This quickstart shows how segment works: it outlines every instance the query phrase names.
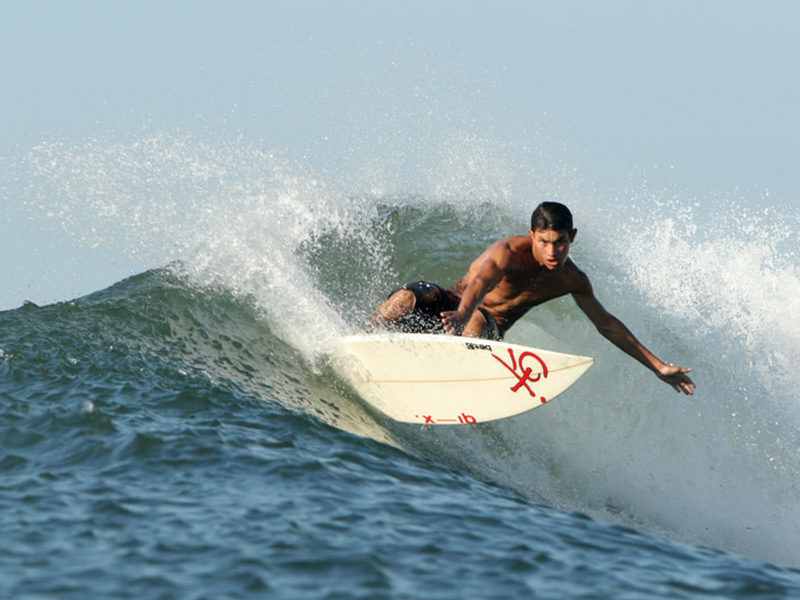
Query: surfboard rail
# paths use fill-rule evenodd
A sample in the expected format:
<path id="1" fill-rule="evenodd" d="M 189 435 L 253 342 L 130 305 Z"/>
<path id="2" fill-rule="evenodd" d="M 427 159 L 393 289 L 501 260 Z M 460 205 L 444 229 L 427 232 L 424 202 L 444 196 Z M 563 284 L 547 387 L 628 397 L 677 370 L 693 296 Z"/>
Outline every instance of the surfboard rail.
<path id="1" fill-rule="evenodd" d="M 409 333 L 387 333 L 347 336 L 337 341 L 332 352 L 332 363 L 337 371 L 366 403 L 390 418 L 402 422 L 441 425 L 473 424 L 511 417 L 531 410 L 550 401 L 569 387 L 595 363 L 593 358 L 496 341 L 447 335 Z"/>

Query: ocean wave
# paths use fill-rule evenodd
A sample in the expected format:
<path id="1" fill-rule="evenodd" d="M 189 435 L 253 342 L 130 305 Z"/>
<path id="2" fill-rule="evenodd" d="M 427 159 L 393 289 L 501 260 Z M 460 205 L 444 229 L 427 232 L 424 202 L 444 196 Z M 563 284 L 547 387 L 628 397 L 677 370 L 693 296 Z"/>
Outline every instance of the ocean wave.
<path id="1" fill-rule="evenodd" d="M 800 564 L 797 505 L 796 376 L 788 361 L 798 337 L 793 318 L 798 280 L 791 241 L 797 232 L 796 221 L 761 217 L 729 207 L 710 216 L 694 207 L 695 199 L 638 190 L 613 196 L 574 193 L 569 199 L 580 231 L 571 255 L 592 279 L 599 299 L 663 359 L 693 367 L 699 393 L 692 399 L 674 398 L 672 391 L 599 337 L 570 299 L 560 299 L 536 308 L 509 332 L 508 340 L 597 357 L 597 366 L 553 405 L 505 423 L 448 433 L 398 430 L 377 422 L 338 382 L 325 363 L 326 352 L 337 337 L 359 329 L 368 313 L 396 286 L 419 277 L 451 285 L 490 241 L 504 235 L 526 233 L 528 213 L 540 196 L 523 194 L 486 201 L 471 192 L 469 177 L 460 171 L 457 184 L 427 193 L 369 192 L 306 171 L 259 147 L 204 143 L 189 137 L 158 135 L 127 144 L 40 147 L 28 157 L 28 176 L 38 182 L 29 204 L 50 213 L 86 244 L 114 243 L 121 251 L 163 265 L 84 298 L 45 307 L 29 305 L 0 314 L 5 327 L 0 368 L 14 376 L 4 391 L 20 406 L 78 410 L 90 399 L 95 420 L 121 395 L 148 408 L 184 415 L 207 410 L 208 386 L 235 402 L 260 401 L 271 415 L 287 412 L 392 444 L 562 509 L 782 563 Z M 767 232 L 767 237 L 742 240 L 741 232 Z M 484 189 L 485 173 L 478 172 L 475 190 Z"/>

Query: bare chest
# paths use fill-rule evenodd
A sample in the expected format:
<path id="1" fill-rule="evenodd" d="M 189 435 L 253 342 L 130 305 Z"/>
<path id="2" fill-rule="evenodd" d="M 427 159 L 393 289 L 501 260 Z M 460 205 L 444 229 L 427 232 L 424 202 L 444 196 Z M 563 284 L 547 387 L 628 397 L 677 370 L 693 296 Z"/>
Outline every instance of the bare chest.
<path id="1" fill-rule="evenodd" d="M 526 311 L 532 307 L 564 295 L 570 293 L 569 287 L 563 278 L 550 273 L 544 273 L 537 277 L 533 277 L 521 280 L 501 282 L 484 300 L 484 305 L 501 313 L 509 313 L 516 314 Z"/>

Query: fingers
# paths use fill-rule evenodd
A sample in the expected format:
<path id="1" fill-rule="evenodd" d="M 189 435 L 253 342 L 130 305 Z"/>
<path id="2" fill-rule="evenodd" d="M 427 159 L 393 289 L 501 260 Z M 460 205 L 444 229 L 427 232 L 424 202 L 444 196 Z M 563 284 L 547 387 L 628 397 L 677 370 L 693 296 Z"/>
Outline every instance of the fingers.
<path id="1" fill-rule="evenodd" d="M 674 386 L 678 392 L 682 392 L 687 395 L 694 395 L 695 383 L 688 377 L 684 376 L 680 382 Z"/>
<path id="2" fill-rule="evenodd" d="M 460 330 L 463 326 L 455 311 L 441 311 L 440 317 L 444 331 L 451 334 L 459 334 Z"/>
<path id="3" fill-rule="evenodd" d="M 694 395 L 695 383 L 685 374 L 691 372 L 692 368 L 678 367 L 674 367 L 674 372 L 667 374 L 661 375 L 660 378 L 670 385 L 676 392 L 688 395 Z"/>

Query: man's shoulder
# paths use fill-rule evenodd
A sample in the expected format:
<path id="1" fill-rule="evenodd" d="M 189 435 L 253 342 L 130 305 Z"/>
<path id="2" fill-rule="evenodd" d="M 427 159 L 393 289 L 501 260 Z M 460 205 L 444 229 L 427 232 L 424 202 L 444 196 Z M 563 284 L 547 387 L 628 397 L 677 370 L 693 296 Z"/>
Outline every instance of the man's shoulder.
<path id="1" fill-rule="evenodd" d="M 566 263 L 563 269 L 562 274 L 570 289 L 569 293 L 592 293 L 591 283 L 588 276 L 579 268 L 571 258 L 568 258 Z"/>
<path id="2" fill-rule="evenodd" d="M 496 251 L 513 253 L 514 254 L 530 252 L 531 246 L 530 236 L 518 235 L 503 238 L 498 240 L 491 245 Z"/>
<path id="3" fill-rule="evenodd" d="M 491 245 L 487 251 L 492 260 L 501 268 L 505 270 L 509 269 L 513 271 L 525 268 L 528 259 L 531 255 L 531 246 L 529 236 L 512 236 L 504 238 L 498 240 Z"/>

